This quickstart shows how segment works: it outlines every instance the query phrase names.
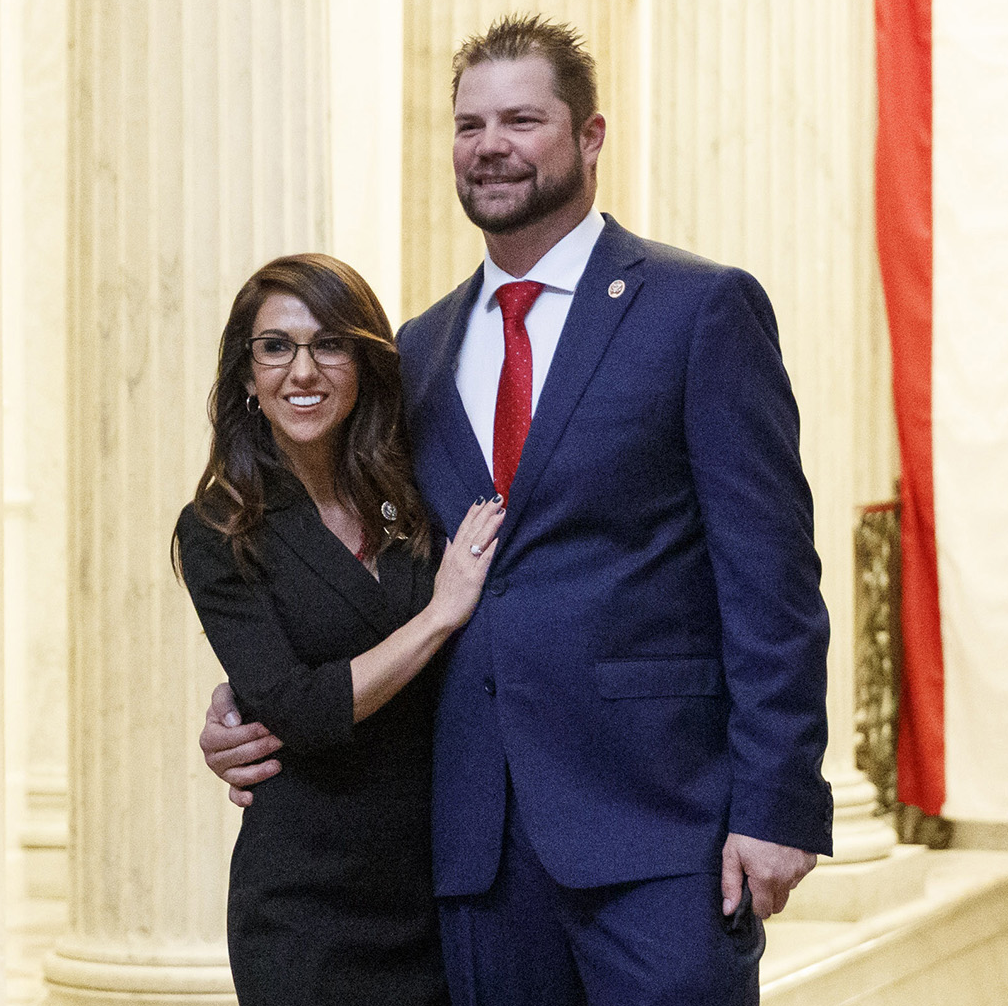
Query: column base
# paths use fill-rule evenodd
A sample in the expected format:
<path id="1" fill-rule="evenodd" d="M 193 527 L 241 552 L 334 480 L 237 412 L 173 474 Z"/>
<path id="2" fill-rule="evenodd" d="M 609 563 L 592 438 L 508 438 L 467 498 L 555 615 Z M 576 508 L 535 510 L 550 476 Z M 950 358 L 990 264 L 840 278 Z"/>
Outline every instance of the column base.
<path id="1" fill-rule="evenodd" d="M 833 831 L 834 847 L 833 864 L 857 863 L 887 858 L 897 845 L 898 839 L 895 831 L 886 818 L 877 816 L 878 796 L 875 786 L 858 770 L 849 770 L 840 775 L 830 776 L 834 798 L 834 826 Z"/>
<path id="2" fill-rule="evenodd" d="M 235 1006 L 236 1001 L 229 965 L 221 960 L 220 952 L 205 955 L 180 953 L 171 958 L 166 955 L 158 957 L 63 945 L 46 958 L 43 969 L 46 986 L 45 1006 L 94 1006 L 121 1002 L 136 1006 L 165 1006 L 171 1004 L 190 1006 Z"/>

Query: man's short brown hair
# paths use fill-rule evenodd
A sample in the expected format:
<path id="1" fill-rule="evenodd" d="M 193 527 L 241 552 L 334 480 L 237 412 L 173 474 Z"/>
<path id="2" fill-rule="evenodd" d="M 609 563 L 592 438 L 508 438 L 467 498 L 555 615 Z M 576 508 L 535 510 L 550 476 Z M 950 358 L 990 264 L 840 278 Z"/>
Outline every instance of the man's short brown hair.
<path id="1" fill-rule="evenodd" d="M 484 36 L 473 35 L 465 39 L 453 57 L 452 103 L 454 108 L 462 73 L 468 67 L 491 60 L 517 60 L 530 56 L 541 56 L 549 62 L 554 72 L 554 94 L 570 108 L 573 129 L 575 136 L 586 120 L 598 110 L 598 100 L 595 61 L 585 49 L 583 36 L 569 24 L 553 22 L 539 15 L 512 14 L 503 16 L 492 24 Z"/>

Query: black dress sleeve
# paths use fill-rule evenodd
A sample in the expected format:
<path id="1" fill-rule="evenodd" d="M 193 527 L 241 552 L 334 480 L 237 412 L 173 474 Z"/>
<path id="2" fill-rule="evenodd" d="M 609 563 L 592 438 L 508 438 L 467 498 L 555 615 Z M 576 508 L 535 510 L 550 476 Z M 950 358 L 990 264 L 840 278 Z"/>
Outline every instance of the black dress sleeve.
<path id="1" fill-rule="evenodd" d="M 223 535 L 202 523 L 191 504 L 179 515 L 177 530 L 183 578 L 208 639 L 229 680 L 246 717 L 260 720 L 293 752 L 310 753 L 353 740 L 353 693 L 349 657 L 309 666 L 299 659 L 278 619 L 267 587 L 259 580 L 247 581 L 240 573 L 229 542 Z"/>

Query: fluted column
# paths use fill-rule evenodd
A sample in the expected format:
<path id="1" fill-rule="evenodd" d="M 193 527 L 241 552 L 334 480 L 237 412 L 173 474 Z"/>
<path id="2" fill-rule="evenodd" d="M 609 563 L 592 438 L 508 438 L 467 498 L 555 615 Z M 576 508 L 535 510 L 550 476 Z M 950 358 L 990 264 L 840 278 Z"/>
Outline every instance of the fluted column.
<path id="1" fill-rule="evenodd" d="M 873 16 L 870 2 L 836 4 L 826 0 L 686 0 L 677 4 L 651 3 L 653 84 L 650 147 L 653 236 L 747 268 L 763 282 L 777 311 L 784 354 L 802 414 L 802 456 L 815 499 L 817 544 L 824 563 L 823 590 L 832 619 L 828 706 L 831 737 L 825 767 L 836 797 L 835 861 L 863 861 L 887 856 L 895 841 L 894 831 L 875 816 L 877 793 L 854 765 L 854 596 L 853 531 L 856 505 L 890 495 L 894 464 L 889 392 L 868 366 L 885 355 L 884 321 L 879 310 L 872 229 L 873 69 Z"/>
<path id="2" fill-rule="evenodd" d="M 70 931 L 45 963 L 49 1003 L 233 1003 L 224 936 L 226 862 L 237 818 L 222 787 L 203 766 L 196 740 L 211 687 L 220 677 L 185 595 L 170 573 L 168 546 L 175 517 L 192 493 L 208 447 L 205 400 L 215 370 L 217 341 L 232 297 L 253 268 L 278 253 L 330 247 L 328 8 L 319 0 L 75 0 L 70 4 L 71 70 L 70 483 Z"/>
<path id="3" fill-rule="evenodd" d="M 350 263 L 370 284 L 388 314 L 394 330 L 401 324 L 402 254 L 403 127 L 403 4 L 412 5 L 412 0 L 383 0 L 375 5 L 352 0 L 331 0 L 331 39 L 334 106 L 338 111 L 338 126 L 332 130 L 334 236 L 332 254 Z"/>
<path id="4" fill-rule="evenodd" d="M 613 212 L 621 221 L 635 225 L 637 205 L 633 197 L 637 119 L 631 110 L 636 103 L 636 39 L 633 0 L 559 0 L 550 4 L 472 0 L 435 0 L 405 4 L 404 41 L 403 263 L 403 318 L 418 314 L 468 276 L 482 260 L 484 246 L 480 232 L 466 219 L 455 194 L 451 152 L 454 128 L 451 104 L 451 56 L 462 40 L 473 33 L 484 33 L 494 19 L 508 11 L 540 10 L 557 20 L 571 22 L 586 36 L 588 48 L 598 60 L 600 102 L 603 113 L 614 113 L 599 167 L 600 187 L 598 206 Z"/>

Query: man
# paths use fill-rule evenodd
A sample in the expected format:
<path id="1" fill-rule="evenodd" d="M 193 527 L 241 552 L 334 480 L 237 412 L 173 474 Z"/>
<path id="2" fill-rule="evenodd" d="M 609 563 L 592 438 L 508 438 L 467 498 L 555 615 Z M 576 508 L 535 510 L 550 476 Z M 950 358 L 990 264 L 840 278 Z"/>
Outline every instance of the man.
<path id="1" fill-rule="evenodd" d="M 825 660 L 828 630 L 812 536 L 811 497 L 798 460 L 798 414 L 780 358 L 773 310 L 753 277 L 630 234 L 592 209 L 606 122 L 598 112 L 593 63 L 573 31 L 535 17 L 507 17 L 461 47 L 454 60 L 455 174 L 460 202 L 486 238 L 487 258 L 471 279 L 402 329 L 399 339 L 418 483 L 441 530 L 456 527 L 468 502 L 497 488 L 508 503 L 484 599 L 452 647 L 437 720 L 433 831 L 436 893 L 442 900 L 442 937 L 454 1004 L 756 1003 L 762 924 L 830 845 L 832 803 L 820 770 L 825 743 Z M 278 767 L 241 765 L 276 748 L 259 725 L 224 727 L 228 695 L 218 692 L 202 740 L 209 764 L 232 784 L 247 785 Z"/>

